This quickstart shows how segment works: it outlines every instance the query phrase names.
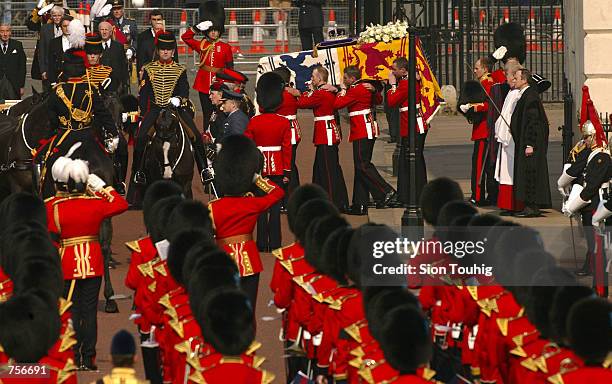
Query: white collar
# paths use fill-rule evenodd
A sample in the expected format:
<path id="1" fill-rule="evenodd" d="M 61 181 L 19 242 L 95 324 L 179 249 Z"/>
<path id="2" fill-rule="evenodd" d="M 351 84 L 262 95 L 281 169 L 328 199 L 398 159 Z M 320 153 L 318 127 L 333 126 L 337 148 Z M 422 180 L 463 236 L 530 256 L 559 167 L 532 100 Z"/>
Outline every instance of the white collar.
<path id="1" fill-rule="evenodd" d="M 150 29 L 150 30 L 154 38 L 156 36 L 155 32 L 152 26 Z"/>
<path id="2" fill-rule="evenodd" d="M 526 87 L 520 90 L 519 89 L 519 94 L 522 96 L 525 91 L 526 90 L 531 86 L 527 85 Z"/>

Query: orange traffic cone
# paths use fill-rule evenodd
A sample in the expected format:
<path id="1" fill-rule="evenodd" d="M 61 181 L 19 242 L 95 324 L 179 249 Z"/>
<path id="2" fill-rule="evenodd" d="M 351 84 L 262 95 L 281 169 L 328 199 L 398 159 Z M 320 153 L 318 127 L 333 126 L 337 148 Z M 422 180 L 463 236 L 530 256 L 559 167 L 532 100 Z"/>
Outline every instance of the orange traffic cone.
<path id="1" fill-rule="evenodd" d="M 230 13 L 228 33 L 228 43 L 231 45 L 232 53 L 241 55 L 241 51 L 240 47 L 236 18 L 236 14 L 233 9 Z"/>
<path id="2" fill-rule="evenodd" d="M 540 51 L 540 46 L 537 41 L 537 35 L 535 25 L 535 9 L 532 8 L 530 12 L 529 17 L 527 22 L 526 33 L 527 47 L 527 51 Z"/>
<path id="3" fill-rule="evenodd" d="M 503 13 L 503 17 L 500 21 L 500 25 L 505 23 L 509 23 L 510 21 L 510 9 L 508 8 L 504 8 Z"/>
<path id="4" fill-rule="evenodd" d="M 488 31 L 486 23 L 486 12 L 483 8 L 479 14 L 479 24 L 481 33 L 480 34 L 480 39 L 483 39 L 488 33 Z M 487 51 L 488 49 L 488 42 L 485 40 L 480 40 L 478 43 L 478 48 L 481 52 L 483 51 Z"/>
<path id="5" fill-rule="evenodd" d="M 284 47 L 284 19 L 283 21 L 284 13 L 281 11 L 277 11 L 278 19 L 278 25 L 276 33 L 276 38 L 274 52 L 278 53 L 285 52 Z"/>
<path id="6" fill-rule="evenodd" d="M 261 18 L 259 9 L 255 11 L 254 23 L 255 27 L 253 29 L 252 45 L 249 51 L 251 53 L 268 53 L 263 44 L 263 34 L 262 27 L 258 26 L 261 24 L 260 18 Z"/>
<path id="7" fill-rule="evenodd" d="M 79 2 L 77 14 L 77 19 L 83 23 L 84 25 L 84 6 L 82 1 L 80 2 Z"/>
<path id="8" fill-rule="evenodd" d="M 455 9 L 453 13 L 453 27 L 456 31 L 460 29 L 459 20 L 459 10 Z M 450 54 L 452 53 L 454 48 L 455 44 L 456 43 L 452 42 L 447 45 L 447 53 Z M 456 34 L 454 31 L 453 31 L 451 31 L 451 37 L 455 38 Z"/>
<path id="9" fill-rule="evenodd" d="M 564 47 L 563 37 L 560 8 L 556 8 L 555 13 L 553 25 L 552 42 L 554 52 L 555 51 L 562 51 Z"/>
<path id="10" fill-rule="evenodd" d="M 337 26 L 336 21 L 335 12 L 332 8 L 329 12 L 328 25 L 327 32 L 327 36 L 330 37 L 330 32 L 334 30 L 334 37 L 337 32 Z"/>
<path id="11" fill-rule="evenodd" d="M 179 37 L 183 35 L 186 31 L 187 25 L 187 17 L 185 9 L 181 12 L 181 16 L 179 28 Z M 181 38 L 177 43 L 178 54 L 186 54 L 187 52 L 187 47 Z"/>

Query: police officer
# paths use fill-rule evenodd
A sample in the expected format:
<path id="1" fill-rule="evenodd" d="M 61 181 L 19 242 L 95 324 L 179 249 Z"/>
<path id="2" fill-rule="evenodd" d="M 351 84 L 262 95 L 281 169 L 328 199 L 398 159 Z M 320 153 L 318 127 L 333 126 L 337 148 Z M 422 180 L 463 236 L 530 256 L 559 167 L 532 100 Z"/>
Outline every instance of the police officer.
<path id="1" fill-rule="evenodd" d="M 155 43 L 159 59 L 148 64 L 143 67 L 143 76 L 139 96 L 140 108 L 143 114 L 143 120 L 135 135 L 136 140 L 134 154 L 132 183 L 143 186 L 146 182 L 143 170 L 145 148 L 149 139 L 149 132 L 153 127 L 156 119 L 163 108 L 170 107 L 176 107 L 181 119 L 181 127 L 185 130 L 194 150 L 194 159 L 201 175 L 207 165 L 204 156 L 205 151 L 200 133 L 196 127 L 192 116 L 188 112 L 189 98 L 189 86 L 185 67 L 175 62 L 173 58 L 176 47 L 176 40 L 174 35 L 169 32 L 163 31 L 157 34 Z M 142 191 L 135 192 L 135 194 L 130 193 L 128 197 L 131 203 L 137 206 L 142 195 Z M 174 83 L 173 87 L 167 86 Z"/>

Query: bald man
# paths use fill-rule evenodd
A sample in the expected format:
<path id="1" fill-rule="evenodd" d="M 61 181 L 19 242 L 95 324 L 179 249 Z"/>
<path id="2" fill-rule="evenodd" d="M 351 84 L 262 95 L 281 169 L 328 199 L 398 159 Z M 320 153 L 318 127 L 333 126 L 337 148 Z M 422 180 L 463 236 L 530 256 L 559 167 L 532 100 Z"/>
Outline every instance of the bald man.
<path id="1" fill-rule="evenodd" d="M 116 89 L 120 96 L 126 93 L 129 86 L 128 77 L 128 64 L 123 46 L 123 45 L 117 42 L 112 39 L 113 27 L 110 23 L 104 21 L 99 23 L 98 28 L 100 34 L 102 38 L 103 51 L 100 64 L 109 66 L 113 68 L 113 73 L 119 83 Z"/>
<path id="2" fill-rule="evenodd" d="M 26 56 L 21 42 L 11 38 L 11 26 L 6 23 L 0 23 L 0 99 L 20 99 L 24 93 L 24 89 L 26 70 Z"/>

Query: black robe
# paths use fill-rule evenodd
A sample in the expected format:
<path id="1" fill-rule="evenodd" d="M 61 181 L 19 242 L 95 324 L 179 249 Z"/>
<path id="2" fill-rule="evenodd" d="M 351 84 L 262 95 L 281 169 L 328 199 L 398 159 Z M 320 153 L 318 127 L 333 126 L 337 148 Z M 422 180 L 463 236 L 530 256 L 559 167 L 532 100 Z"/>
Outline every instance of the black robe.
<path id="1" fill-rule="evenodd" d="M 535 87 L 529 87 L 524 92 L 518 102 L 512 115 L 510 126 L 511 133 L 515 143 L 514 184 L 513 188 L 516 199 L 524 202 L 528 205 L 534 205 L 540 208 L 551 208 L 551 198 L 547 160 L 547 152 L 549 133 L 549 125 L 540 96 Z M 535 149 L 533 155 L 528 158 L 525 154 L 526 146 L 531 146 Z"/>

